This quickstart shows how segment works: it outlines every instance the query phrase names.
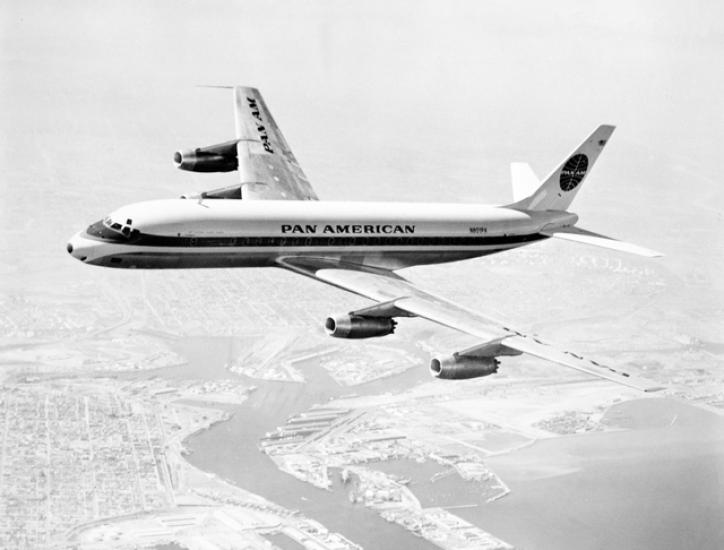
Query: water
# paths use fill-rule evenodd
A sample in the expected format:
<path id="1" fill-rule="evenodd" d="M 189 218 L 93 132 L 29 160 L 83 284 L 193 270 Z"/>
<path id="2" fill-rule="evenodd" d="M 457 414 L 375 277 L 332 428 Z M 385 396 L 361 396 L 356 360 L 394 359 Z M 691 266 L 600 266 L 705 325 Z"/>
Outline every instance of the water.
<path id="1" fill-rule="evenodd" d="M 336 479 L 332 491 L 319 489 L 281 472 L 269 458 L 258 450 L 258 441 L 266 432 L 283 423 L 293 414 L 307 410 L 314 404 L 323 404 L 335 397 L 355 391 L 360 394 L 373 394 L 405 388 L 427 379 L 425 369 L 414 369 L 393 377 L 359 386 L 353 390 L 340 386 L 320 367 L 308 363 L 302 366 L 307 383 L 248 380 L 258 387 L 243 405 L 233 408 L 231 418 L 187 439 L 185 445 L 192 453 L 186 458 L 195 466 L 205 471 L 212 472 L 230 482 L 319 521 L 331 530 L 339 532 L 351 540 L 368 548 L 432 549 L 437 547 L 411 534 L 402 527 L 383 520 L 376 512 L 349 502 L 346 491 Z M 234 376 L 223 368 L 223 364 L 234 355 L 234 342 L 228 338 L 179 340 L 173 347 L 190 362 L 176 371 L 170 370 L 177 378 L 204 377 L 209 378 Z"/>
<path id="2" fill-rule="evenodd" d="M 618 404 L 606 414 L 608 424 L 628 431 L 604 432 L 543 440 L 527 448 L 487 459 L 487 463 L 513 491 L 508 496 L 486 505 L 473 483 L 464 481 L 454 474 L 431 482 L 429 477 L 445 468 L 433 462 L 396 461 L 374 465 L 380 469 L 412 478 L 411 489 L 425 506 L 453 506 L 476 503 L 477 507 L 455 509 L 454 513 L 518 547 L 542 549 L 656 548 L 667 549 L 724 547 L 722 484 L 724 477 L 724 424 L 720 416 L 685 404 L 662 399 L 645 399 Z M 333 491 L 320 490 L 279 471 L 269 458 L 256 449 L 259 438 L 294 414 L 353 391 L 360 395 L 399 391 L 428 379 L 424 369 L 413 369 L 400 375 L 354 388 L 339 387 L 321 368 L 310 365 L 303 367 L 308 383 L 248 381 L 259 387 L 244 405 L 232 408 L 232 418 L 186 440 L 192 464 L 289 508 L 296 509 L 367 548 L 435 548 L 396 525 L 388 523 L 371 510 L 348 502 L 345 489 L 335 477 Z M 160 372 L 164 377 L 191 378 L 232 377 L 222 366 L 233 354 L 233 342 L 228 339 L 194 339 L 176 343 L 177 350 L 188 358 L 190 364 Z"/>
<path id="3" fill-rule="evenodd" d="M 171 542 L 169 543 L 168 543 L 157 545 L 152 549 L 154 550 L 187 550 L 186 547 L 182 546 L 175 542 Z"/>
<path id="4" fill-rule="evenodd" d="M 281 533 L 276 533 L 278 534 L 266 535 L 264 537 L 274 544 L 274 545 L 282 550 L 304 550 L 304 546 L 292 539 Z"/>
<path id="5" fill-rule="evenodd" d="M 588 549 L 607 548 L 630 549 L 652 548 L 678 550 L 682 548 L 717 549 L 724 547 L 724 500 L 721 481 L 724 477 L 724 421 L 715 414 L 680 403 L 661 399 L 628 401 L 613 408 L 610 415 L 619 418 L 622 425 L 633 423 L 644 427 L 631 431 L 600 433 L 541 441 L 523 450 L 489 459 L 488 464 L 506 481 L 513 493 L 479 509 L 460 509 L 457 514 L 521 548 L 552 549 Z M 560 474 L 551 465 L 559 467 Z"/>

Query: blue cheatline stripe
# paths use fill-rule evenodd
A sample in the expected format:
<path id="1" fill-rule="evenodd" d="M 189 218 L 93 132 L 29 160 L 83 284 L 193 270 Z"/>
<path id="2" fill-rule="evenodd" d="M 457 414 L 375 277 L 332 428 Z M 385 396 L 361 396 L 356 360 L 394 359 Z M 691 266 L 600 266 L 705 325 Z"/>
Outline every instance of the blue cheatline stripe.
<path id="1" fill-rule="evenodd" d="M 475 246 L 523 244 L 548 238 L 538 233 L 523 235 L 501 236 L 414 236 L 410 235 L 400 236 L 314 236 L 302 237 L 298 236 L 242 237 L 196 237 L 166 236 L 137 233 L 126 239 L 113 238 L 114 242 L 137 246 L 191 248 L 212 247 L 328 247 L 385 246 Z M 89 235 L 90 239 L 105 240 L 96 236 Z"/>

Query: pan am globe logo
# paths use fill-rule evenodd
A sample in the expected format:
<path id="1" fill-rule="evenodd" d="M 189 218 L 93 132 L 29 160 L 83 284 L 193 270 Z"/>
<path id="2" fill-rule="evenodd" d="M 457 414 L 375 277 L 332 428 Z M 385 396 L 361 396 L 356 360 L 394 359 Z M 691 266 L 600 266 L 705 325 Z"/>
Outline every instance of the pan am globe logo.
<path id="1" fill-rule="evenodd" d="M 586 174 L 588 166 L 588 157 L 584 154 L 576 154 L 568 159 L 561 171 L 559 183 L 562 190 L 565 191 L 571 191 L 579 184 Z"/>

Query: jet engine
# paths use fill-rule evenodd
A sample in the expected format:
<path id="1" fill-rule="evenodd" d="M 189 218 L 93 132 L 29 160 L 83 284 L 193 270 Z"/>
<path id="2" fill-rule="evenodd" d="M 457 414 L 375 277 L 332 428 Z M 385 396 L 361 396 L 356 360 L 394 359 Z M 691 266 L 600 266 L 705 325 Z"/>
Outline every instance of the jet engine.
<path id="1" fill-rule="evenodd" d="M 188 171 L 209 173 L 216 172 L 226 172 L 233 171 L 238 169 L 238 161 L 236 145 L 237 141 L 232 139 L 232 141 L 210 146 L 193 149 L 178 151 L 174 153 L 174 162 L 177 168 Z"/>
<path id="2" fill-rule="evenodd" d="M 188 171 L 209 173 L 216 172 L 227 172 L 236 170 L 238 166 L 238 161 L 236 157 L 227 157 L 217 154 L 200 152 L 199 149 L 192 150 L 178 151 L 174 153 L 174 162 L 177 168 Z"/>
<path id="3" fill-rule="evenodd" d="M 383 336 L 393 333 L 397 324 L 394 319 L 386 317 L 370 317 L 351 315 L 327 318 L 325 322 L 325 330 L 331 336 L 341 338 L 349 338 L 356 339 Z"/>
<path id="4" fill-rule="evenodd" d="M 447 357 L 433 358 L 430 365 L 430 371 L 433 376 L 440 379 L 448 379 L 453 380 L 468 379 L 486 376 L 496 373 L 498 369 L 499 361 L 494 357 L 486 357 L 464 356 L 456 354 Z"/>

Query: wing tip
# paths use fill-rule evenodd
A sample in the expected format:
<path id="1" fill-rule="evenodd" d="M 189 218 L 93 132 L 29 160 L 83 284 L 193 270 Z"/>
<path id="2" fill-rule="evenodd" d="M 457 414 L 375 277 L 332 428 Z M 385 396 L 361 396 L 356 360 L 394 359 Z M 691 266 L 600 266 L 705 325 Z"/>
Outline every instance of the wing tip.
<path id="1" fill-rule="evenodd" d="M 233 89 L 245 92 L 245 93 L 250 92 L 257 94 L 259 94 L 259 89 L 253 86 L 241 85 L 234 85 Z"/>
<path id="2" fill-rule="evenodd" d="M 197 88 L 219 89 L 233 89 L 233 86 L 227 85 L 212 85 L 202 84 L 198 84 L 194 86 Z"/>
<path id="3" fill-rule="evenodd" d="M 195 85 L 196 88 L 219 89 L 237 90 L 241 91 L 259 93 L 258 88 L 252 86 L 242 85 L 218 85 L 200 84 Z"/>

